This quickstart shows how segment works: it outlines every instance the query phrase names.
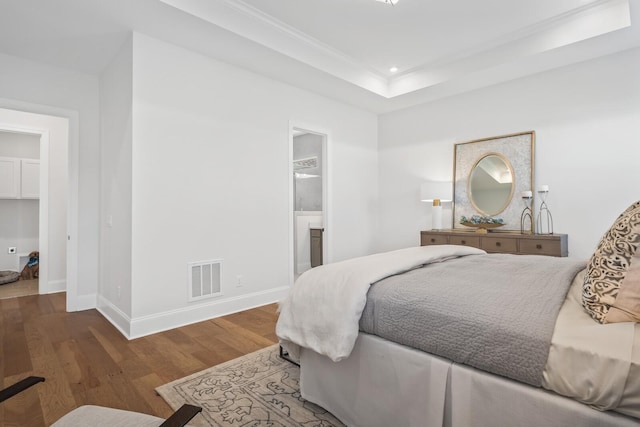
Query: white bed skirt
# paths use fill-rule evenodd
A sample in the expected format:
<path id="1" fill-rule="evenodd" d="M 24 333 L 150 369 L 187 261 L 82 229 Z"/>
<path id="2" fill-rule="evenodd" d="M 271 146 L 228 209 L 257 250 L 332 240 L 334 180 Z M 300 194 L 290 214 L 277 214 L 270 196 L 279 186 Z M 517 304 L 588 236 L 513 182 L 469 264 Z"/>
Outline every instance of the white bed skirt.
<path id="1" fill-rule="evenodd" d="M 612 412 L 600 412 L 576 401 L 539 388 L 530 386 L 468 367 L 455 364 L 449 361 L 372 335 L 360 333 L 352 354 L 340 363 L 307 349 L 302 350 L 300 386 L 302 397 L 327 409 L 349 426 L 366 427 L 411 426 L 415 427 L 524 426 L 571 426 L 592 427 L 615 426 L 638 426 L 640 420 L 631 418 Z"/>

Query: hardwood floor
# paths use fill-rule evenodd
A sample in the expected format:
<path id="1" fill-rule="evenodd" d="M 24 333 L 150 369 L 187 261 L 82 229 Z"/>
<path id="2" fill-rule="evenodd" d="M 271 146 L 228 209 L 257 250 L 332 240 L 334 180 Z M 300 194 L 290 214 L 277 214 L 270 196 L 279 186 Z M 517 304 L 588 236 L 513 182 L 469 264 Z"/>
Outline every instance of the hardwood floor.
<path id="1" fill-rule="evenodd" d="M 34 295 L 38 294 L 39 290 L 38 286 L 38 279 L 33 279 L 31 280 L 20 280 L 16 282 L 11 283 L 0 286 L 0 299 L 11 298 L 29 295 Z"/>
<path id="2" fill-rule="evenodd" d="M 78 406 L 89 404 L 112 407 L 166 417 L 172 413 L 171 408 L 155 392 L 155 387 L 190 374 L 276 343 L 275 328 L 277 317 L 275 304 L 270 305 L 129 341 L 95 310 L 65 313 L 65 293 L 48 295 L 37 295 L 1 300 L 0 333 L 0 376 L 3 388 L 29 375 L 44 376 L 45 381 L 0 404 L 0 426 L 47 426 Z"/>

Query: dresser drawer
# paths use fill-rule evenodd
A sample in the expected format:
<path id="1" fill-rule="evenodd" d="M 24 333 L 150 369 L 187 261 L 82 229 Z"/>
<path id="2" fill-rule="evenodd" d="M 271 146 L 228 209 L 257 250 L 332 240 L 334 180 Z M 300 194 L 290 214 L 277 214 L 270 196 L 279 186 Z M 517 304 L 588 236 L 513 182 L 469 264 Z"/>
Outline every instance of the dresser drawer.
<path id="1" fill-rule="evenodd" d="M 452 235 L 449 239 L 450 244 L 458 245 L 462 245 L 474 247 L 479 248 L 480 246 L 480 238 L 477 236 L 457 236 Z"/>
<path id="2" fill-rule="evenodd" d="M 550 235 L 540 234 L 524 234 L 517 232 L 500 232 L 483 234 L 463 231 L 448 230 L 428 231 L 420 231 L 420 241 L 422 246 L 452 244 L 479 248 L 491 253 L 505 253 L 564 257 L 568 256 L 568 236 L 564 234 L 554 234 Z"/>
<path id="3" fill-rule="evenodd" d="M 441 234 L 430 234 L 423 233 L 421 236 L 421 246 L 432 245 L 439 245 L 448 244 L 448 236 Z"/>
<path id="4" fill-rule="evenodd" d="M 482 237 L 481 248 L 482 249 L 488 252 L 511 253 L 517 253 L 517 241 L 515 238 L 495 237 Z"/>
<path id="5" fill-rule="evenodd" d="M 543 240 L 527 239 L 529 240 L 521 239 L 520 242 L 520 253 L 525 254 L 543 255 L 558 256 L 562 256 L 561 249 L 560 240 Z"/>

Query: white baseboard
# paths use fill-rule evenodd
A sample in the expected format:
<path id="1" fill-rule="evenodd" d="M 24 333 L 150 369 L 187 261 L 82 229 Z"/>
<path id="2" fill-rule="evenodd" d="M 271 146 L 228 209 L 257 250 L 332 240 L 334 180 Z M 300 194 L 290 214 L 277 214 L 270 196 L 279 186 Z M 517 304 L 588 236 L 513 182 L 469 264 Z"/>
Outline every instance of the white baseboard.
<path id="1" fill-rule="evenodd" d="M 208 302 L 184 308 L 132 319 L 130 323 L 130 334 L 123 334 L 129 339 L 137 338 L 152 334 L 203 321 L 276 302 L 285 297 L 289 289 L 289 285 L 260 292 L 223 299 L 219 298 Z M 122 328 L 116 326 L 122 333 Z"/>
<path id="2" fill-rule="evenodd" d="M 101 296 L 98 296 L 96 309 L 128 339 L 132 339 L 130 335 L 131 322 L 131 318 L 114 305 L 108 300 Z"/>

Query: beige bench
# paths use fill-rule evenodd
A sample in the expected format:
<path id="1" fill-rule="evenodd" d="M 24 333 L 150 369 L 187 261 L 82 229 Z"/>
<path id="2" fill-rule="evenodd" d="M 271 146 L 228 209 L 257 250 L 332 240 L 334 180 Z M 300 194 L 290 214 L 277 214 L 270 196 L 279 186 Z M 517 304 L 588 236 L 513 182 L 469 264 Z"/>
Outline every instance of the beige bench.
<path id="1" fill-rule="evenodd" d="M 81 426 L 104 427 L 180 427 L 184 426 L 203 409 L 196 406 L 185 404 L 180 408 L 169 418 L 165 420 L 154 416 L 123 410 L 90 405 L 82 406 L 70 412 L 54 423 L 51 427 L 74 427 Z M 22 380 L 15 384 L 0 391 L 0 403 L 5 400 L 38 383 L 46 380 L 44 378 L 31 376 Z"/>

